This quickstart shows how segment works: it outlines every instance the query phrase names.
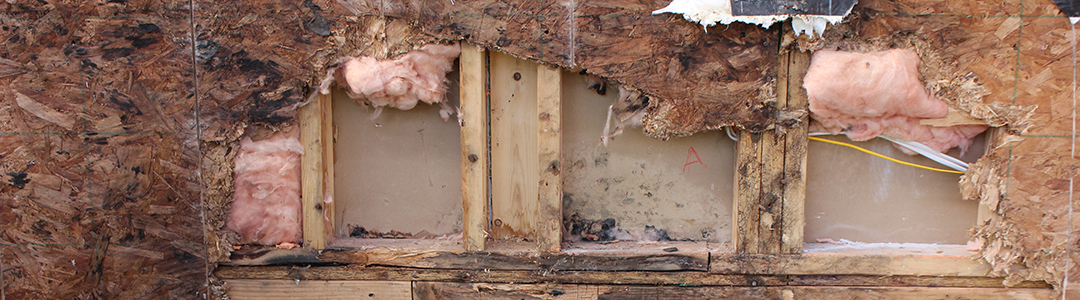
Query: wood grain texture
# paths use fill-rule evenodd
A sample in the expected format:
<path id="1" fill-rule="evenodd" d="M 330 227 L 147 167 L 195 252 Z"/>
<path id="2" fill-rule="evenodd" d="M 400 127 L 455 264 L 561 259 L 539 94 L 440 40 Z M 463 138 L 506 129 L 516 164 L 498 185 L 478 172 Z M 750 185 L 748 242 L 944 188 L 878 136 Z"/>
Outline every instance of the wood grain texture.
<path id="1" fill-rule="evenodd" d="M 537 70 L 537 87 L 538 95 L 537 106 L 538 120 L 539 192 L 537 238 L 538 248 L 543 251 L 550 251 L 555 252 L 560 250 L 563 233 L 562 214 L 563 194 L 561 173 L 562 163 L 561 157 L 562 145 L 562 69 L 555 67 L 540 65 Z"/>
<path id="2" fill-rule="evenodd" d="M 335 226 L 335 203 L 334 199 L 335 191 L 335 180 L 334 176 L 335 172 L 336 150 L 336 135 L 333 110 L 334 108 L 334 102 L 331 95 L 319 95 L 319 101 L 322 102 L 322 115 L 323 115 L 321 144 L 322 148 L 324 191 L 324 200 L 322 204 L 323 215 L 321 232 L 315 232 L 325 237 L 325 244 L 327 244 L 335 238 L 334 230 Z"/>
<path id="3" fill-rule="evenodd" d="M 785 159 L 783 172 L 783 215 L 781 219 L 781 228 L 782 232 L 780 253 L 791 254 L 801 254 L 804 240 L 805 212 L 806 171 L 809 116 L 805 115 L 798 119 L 798 123 L 786 130 L 785 145 Z M 790 50 L 782 56 L 787 56 L 786 99 L 788 111 L 804 111 L 808 109 L 808 99 L 802 83 L 811 58 L 809 53 L 794 50 Z"/>
<path id="4" fill-rule="evenodd" d="M 760 253 L 759 247 L 761 243 L 759 239 L 760 223 L 761 216 L 759 202 L 762 196 L 761 189 L 763 134 L 740 130 L 737 146 L 736 169 L 734 205 L 732 212 L 734 226 L 732 235 L 736 252 L 753 254 Z"/>
<path id="5" fill-rule="evenodd" d="M 229 289 L 227 294 L 230 298 L 239 300 L 248 299 L 279 299 L 283 300 L 302 299 L 323 299 L 327 300 L 344 299 L 372 299 L 405 300 L 412 299 L 412 283 L 408 281 L 330 281 L 305 280 L 301 281 L 285 280 L 263 280 L 236 279 L 225 281 Z"/>
<path id="6" fill-rule="evenodd" d="M 497 250 L 474 252 L 467 252 L 455 249 L 454 244 L 441 241 L 428 240 L 402 241 L 393 245 L 380 245 L 376 243 L 344 244 L 350 240 L 342 239 L 333 247 L 319 254 L 318 259 L 324 262 L 350 264 L 366 266 L 395 266 L 421 268 L 483 270 L 546 270 L 551 271 L 566 270 L 641 271 L 677 271 L 686 270 L 707 271 L 709 262 L 709 255 L 704 243 L 678 242 L 672 244 L 631 246 L 627 249 L 605 249 L 601 247 L 586 250 L 578 249 L 568 249 L 561 252 L 549 253 L 545 252 L 537 253 L 535 247 L 529 246 L 511 250 Z"/>
<path id="7" fill-rule="evenodd" d="M 871 247 L 830 250 L 815 250 L 796 255 L 745 254 L 737 253 L 712 253 L 710 272 L 726 274 L 768 274 L 772 275 L 785 274 L 800 275 L 817 274 L 842 275 L 849 274 L 889 276 L 898 275 L 937 276 L 987 276 L 991 270 L 990 265 L 971 259 L 972 253 L 967 251 L 965 246 L 941 246 L 937 248 L 928 248 L 915 250 L 909 249 L 884 247 L 878 248 Z"/>
<path id="8" fill-rule="evenodd" d="M 487 237 L 488 219 L 488 180 L 489 174 L 487 148 L 488 150 L 488 125 L 487 114 L 488 110 L 487 91 L 487 52 L 482 48 L 465 43 L 461 43 L 462 53 L 459 63 L 460 67 L 461 119 L 462 191 L 463 213 L 463 236 L 465 250 L 472 251 L 484 250 Z"/>
<path id="9" fill-rule="evenodd" d="M 538 187 L 540 172 L 538 157 L 537 65 L 505 54 L 490 53 L 490 97 L 491 113 L 490 117 L 491 135 L 491 234 L 493 239 L 521 239 L 535 241 L 540 220 Z"/>
<path id="10" fill-rule="evenodd" d="M 330 101 L 329 97 L 323 97 L 315 96 L 313 100 L 299 109 L 300 131 L 300 141 L 304 151 L 301 157 L 302 222 L 303 234 L 303 246 L 315 249 L 325 249 L 327 244 L 326 223 L 324 217 L 324 209 L 323 205 L 326 189 L 326 179 L 324 139 L 325 117 L 324 108 Z"/>
<path id="11" fill-rule="evenodd" d="M 414 295 L 414 299 L 611 299 L 716 299 L 720 298 L 755 299 L 946 299 L 1038 299 L 1051 297 L 1055 293 L 1048 289 L 961 288 L 917 288 L 895 287 L 865 288 L 840 287 L 672 287 L 603 285 L 593 286 L 546 284 L 533 285 L 503 284 L 418 282 L 416 286 L 419 292 Z"/>

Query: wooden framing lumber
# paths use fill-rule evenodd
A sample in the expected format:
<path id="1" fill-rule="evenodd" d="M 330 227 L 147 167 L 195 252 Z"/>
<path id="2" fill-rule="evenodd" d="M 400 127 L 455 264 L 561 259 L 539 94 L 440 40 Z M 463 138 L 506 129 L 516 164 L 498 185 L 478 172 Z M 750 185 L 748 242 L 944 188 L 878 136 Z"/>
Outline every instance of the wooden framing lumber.
<path id="1" fill-rule="evenodd" d="M 483 270 L 554 270 L 641 271 L 682 271 L 687 270 L 708 271 L 709 254 L 705 244 L 696 242 L 675 242 L 651 245 L 630 245 L 626 247 L 604 247 L 609 245 L 595 245 L 585 249 L 571 249 L 558 252 L 535 253 L 535 247 L 525 247 L 495 251 L 468 252 L 459 250 L 454 243 L 434 240 L 422 240 L 372 241 L 360 239 L 341 239 L 317 256 L 319 260 L 326 263 L 337 263 L 367 266 L 391 266 L 421 268 Z"/>
<path id="2" fill-rule="evenodd" d="M 429 281 L 481 283 L 548 283 L 571 284 L 621 284 L 661 286 L 668 285 L 694 286 L 863 286 L 948 287 L 1003 287 L 1003 278 L 993 277 L 874 275 L 765 275 L 719 274 L 697 271 L 656 272 L 642 271 L 625 271 L 619 272 L 597 271 L 519 270 L 493 270 L 435 269 L 371 266 L 367 267 L 347 266 L 328 266 L 305 268 L 290 266 L 221 266 L 215 270 L 214 275 L 222 279 L 330 280 Z M 1023 280 L 1012 288 L 1050 288 L 1049 283 Z"/>
<path id="3" fill-rule="evenodd" d="M 537 227 L 537 236 L 538 248 L 542 251 L 548 251 L 555 252 L 559 251 L 562 239 L 562 183 L 561 170 L 562 129 L 561 125 L 562 113 L 562 70 L 556 67 L 543 65 L 537 68 L 537 85 L 538 97 L 537 102 L 538 126 L 539 184 L 539 223 Z"/>
<path id="4" fill-rule="evenodd" d="M 783 190 L 783 214 L 781 218 L 781 229 L 782 233 L 780 249 L 779 253 L 790 254 L 802 254 L 804 240 L 805 212 L 806 174 L 809 115 L 800 117 L 799 124 L 786 129 L 784 157 Z M 808 111 L 808 98 L 802 84 L 810 62 L 810 57 L 809 53 L 792 50 L 781 54 L 782 59 L 787 58 L 782 68 L 786 71 L 777 79 L 784 82 L 784 92 L 787 111 Z M 778 95 L 782 92 L 778 89 Z"/>
<path id="5" fill-rule="evenodd" d="M 894 247 L 881 247 L 863 246 L 848 248 L 814 250 L 810 249 L 801 255 L 751 254 L 731 253 L 712 253 L 711 258 L 710 272 L 728 274 L 809 275 L 838 275 L 851 274 L 889 276 L 902 275 L 925 276 L 987 276 L 991 269 L 989 265 L 972 259 L 965 245 L 943 245 L 932 248 L 907 249 Z M 815 244 L 814 247 L 827 247 Z"/>
<path id="6" fill-rule="evenodd" d="M 538 156 L 537 65 L 505 54 L 492 52 L 490 56 L 490 88 L 491 180 L 491 234 L 495 240 L 535 240 L 540 219 L 538 203 L 539 163 Z"/>
<path id="7" fill-rule="evenodd" d="M 761 197 L 761 164 L 759 158 L 761 154 L 763 134 L 740 130 L 736 160 L 734 207 L 732 211 L 733 221 L 733 239 L 735 246 L 736 252 L 755 254 L 760 252 L 759 247 L 760 243 L 758 233 L 760 229 L 758 225 L 760 220 L 758 201 Z"/>
<path id="8" fill-rule="evenodd" d="M 700 299 L 736 298 L 741 299 L 995 299 L 1041 299 L 1053 297 L 1054 291 L 1046 289 L 965 288 L 862 287 L 683 287 L 661 286 L 581 285 L 538 284 L 531 285 L 513 284 L 459 283 L 431 282 L 416 282 L 412 299 L 477 299 L 484 298 L 507 299 Z"/>
<path id="9" fill-rule="evenodd" d="M 488 146 L 487 57 L 486 49 L 462 42 L 462 51 L 460 59 L 460 76 L 461 130 L 463 226 L 463 246 L 466 251 L 484 251 L 487 235 L 488 205 Z"/>
<path id="10" fill-rule="evenodd" d="M 332 148 L 332 133 L 329 135 L 325 134 L 327 121 L 332 115 L 327 114 L 330 101 L 330 95 L 317 95 L 306 105 L 300 108 L 300 140 L 305 153 L 301 155 L 302 216 L 303 246 L 315 249 L 324 249 L 327 244 L 328 230 L 326 213 L 334 211 L 325 207 L 324 200 L 328 191 L 327 182 L 327 161 L 325 157 L 330 152 L 326 152 L 326 147 Z M 326 136 L 331 136 L 331 140 L 327 141 Z"/>
<path id="11" fill-rule="evenodd" d="M 412 300 L 412 283 L 408 281 L 341 281 L 307 280 L 300 281 L 288 280 L 266 280 L 234 279 L 226 281 L 229 287 L 228 295 L 232 299 L 240 300 L 249 299 L 265 299 L 269 300 L 278 299 L 284 300 L 303 299 L 319 299 L 326 300 L 363 298 L 367 299 Z"/>

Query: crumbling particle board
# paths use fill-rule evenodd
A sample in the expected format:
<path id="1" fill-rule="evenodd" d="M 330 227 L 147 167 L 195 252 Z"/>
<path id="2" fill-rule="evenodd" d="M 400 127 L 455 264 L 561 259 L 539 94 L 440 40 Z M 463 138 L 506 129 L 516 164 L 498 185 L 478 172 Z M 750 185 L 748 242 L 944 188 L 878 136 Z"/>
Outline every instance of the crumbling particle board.
<path id="1" fill-rule="evenodd" d="M 628 84 L 658 97 L 650 106 L 650 115 L 645 121 L 647 135 L 666 138 L 734 124 L 757 131 L 767 128 L 772 122 L 771 112 L 763 109 L 762 103 L 774 98 L 772 77 L 776 59 L 777 36 L 756 25 L 737 23 L 720 30 L 702 30 L 701 26 L 671 15 L 652 15 L 651 11 L 664 6 L 664 1 L 631 2 L 619 0 L 590 1 L 564 5 L 548 1 L 526 1 L 489 0 L 454 3 L 447 1 L 429 1 L 421 4 L 379 5 L 371 1 L 348 0 L 341 2 L 357 15 L 383 15 L 414 22 L 428 34 L 445 39 L 462 39 L 516 56 L 570 68 L 585 68 L 591 73 Z"/>
<path id="2" fill-rule="evenodd" d="M 489 176 L 488 159 L 488 141 L 487 60 L 487 52 L 484 48 L 461 42 L 462 53 L 459 62 L 460 67 L 461 139 L 463 231 L 463 242 L 465 250 L 472 251 L 484 250 L 487 237 L 488 203 L 488 180 Z"/>
<path id="3" fill-rule="evenodd" d="M 408 281 L 335 281 L 313 280 L 267 280 L 233 279 L 225 281 L 229 289 L 227 295 L 232 299 L 240 300 L 249 299 L 279 299 L 283 300 L 304 299 L 322 299 L 326 300 L 363 298 L 364 299 L 412 300 L 412 283 Z"/>

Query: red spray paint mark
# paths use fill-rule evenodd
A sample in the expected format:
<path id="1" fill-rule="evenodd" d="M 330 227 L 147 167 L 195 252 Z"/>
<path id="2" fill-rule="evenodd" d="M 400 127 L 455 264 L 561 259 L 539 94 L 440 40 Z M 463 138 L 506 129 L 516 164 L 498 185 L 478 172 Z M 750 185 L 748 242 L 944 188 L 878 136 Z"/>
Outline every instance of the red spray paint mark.
<path id="1" fill-rule="evenodd" d="M 689 147 L 688 153 L 686 161 L 687 161 L 684 165 L 683 172 L 685 172 L 686 167 L 691 165 L 695 163 L 701 164 L 702 166 L 707 168 L 706 164 L 703 163 L 695 149 L 693 147 Z M 690 159 L 692 154 L 695 160 L 691 161 Z"/>

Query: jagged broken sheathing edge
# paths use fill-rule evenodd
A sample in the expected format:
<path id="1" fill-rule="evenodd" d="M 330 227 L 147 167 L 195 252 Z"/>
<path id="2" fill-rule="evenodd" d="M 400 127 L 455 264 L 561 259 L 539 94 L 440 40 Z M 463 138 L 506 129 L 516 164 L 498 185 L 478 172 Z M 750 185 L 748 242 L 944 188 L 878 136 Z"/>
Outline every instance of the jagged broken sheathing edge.
<path id="1" fill-rule="evenodd" d="M 1008 286 L 1016 285 L 1025 280 L 1048 282 L 1056 287 L 1060 284 L 1065 270 L 1058 259 L 1067 254 L 1064 245 L 1052 247 L 1048 252 L 1025 248 L 1022 244 L 1024 233 L 1005 217 L 1005 212 L 1016 207 L 1010 207 L 1006 195 L 1008 180 L 1008 147 L 1024 138 L 1020 136 L 1032 128 L 1036 105 L 1021 106 L 998 102 L 984 103 L 984 97 L 990 94 L 976 74 L 960 70 L 956 61 L 944 59 L 931 43 L 916 34 L 897 33 L 884 37 L 860 40 L 857 33 L 847 24 L 840 24 L 819 38 L 798 38 L 795 45 L 802 51 L 815 51 L 819 49 L 832 49 L 867 52 L 896 48 L 912 48 L 921 58 L 919 70 L 930 92 L 964 115 L 985 121 L 991 126 L 1005 128 L 996 138 L 987 155 L 972 164 L 966 174 L 961 177 L 959 185 L 963 199 L 977 200 L 989 207 L 992 212 L 990 220 L 973 228 L 973 239 L 980 241 L 982 245 L 973 258 L 987 262 L 992 268 L 991 274 L 997 276 L 1008 276 L 1003 283 Z M 1018 264 L 1027 268 L 1014 268 Z"/>
<path id="2" fill-rule="evenodd" d="M 706 31 L 717 24 L 730 24 L 734 22 L 740 22 L 759 25 L 765 28 L 771 27 L 774 23 L 792 19 L 792 26 L 796 36 L 803 34 L 821 36 L 824 32 L 828 23 L 835 25 L 843 21 L 844 17 L 851 12 L 851 8 L 841 16 L 837 15 L 774 15 L 734 16 L 731 6 L 731 0 L 674 0 L 666 7 L 653 11 L 653 15 L 666 13 L 681 14 L 687 20 L 701 24 Z"/>

